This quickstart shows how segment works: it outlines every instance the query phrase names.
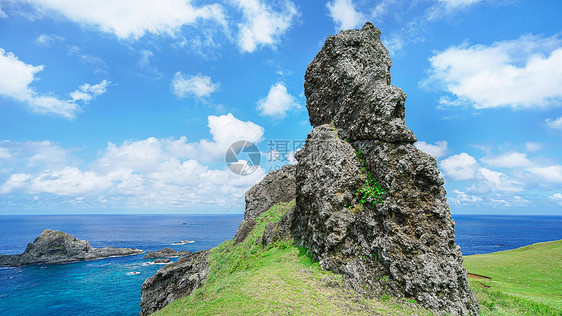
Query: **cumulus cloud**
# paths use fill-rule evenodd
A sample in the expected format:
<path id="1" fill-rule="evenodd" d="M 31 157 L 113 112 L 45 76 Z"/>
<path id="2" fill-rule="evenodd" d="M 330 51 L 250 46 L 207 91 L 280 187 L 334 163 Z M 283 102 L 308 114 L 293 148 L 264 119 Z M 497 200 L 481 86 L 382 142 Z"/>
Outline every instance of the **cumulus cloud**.
<path id="1" fill-rule="evenodd" d="M 437 158 L 439 158 L 443 156 L 447 153 L 448 146 L 448 142 L 446 141 L 436 141 L 435 144 L 430 144 L 423 141 L 419 141 L 414 144 L 418 149 L 422 151 L 427 153 Z"/>
<path id="2" fill-rule="evenodd" d="M 478 164 L 475 158 L 466 153 L 463 153 L 451 156 L 441 161 L 440 165 L 445 175 L 453 180 L 467 180 L 474 179 L 478 170 Z"/>
<path id="3" fill-rule="evenodd" d="M 553 129 L 562 130 L 562 117 L 560 117 L 556 119 L 548 119 L 545 121 L 548 127 L 552 128 Z"/>
<path id="4" fill-rule="evenodd" d="M 450 200 L 452 204 L 461 205 L 471 205 L 473 206 L 481 202 L 482 202 L 483 199 L 477 196 L 473 195 L 465 194 L 467 193 L 458 190 L 454 190 L 455 196 L 449 199 Z"/>
<path id="5" fill-rule="evenodd" d="M 281 9 L 277 11 L 267 4 L 259 0 L 234 0 L 234 3 L 242 10 L 244 18 L 243 22 L 239 24 L 238 44 L 242 52 L 253 52 L 261 46 L 271 46 L 275 47 L 280 40 L 280 36 L 284 34 L 289 28 L 298 14 L 297 10 L 293 2 L 286 0 L 282 2 L 283 4 Z"/>
<path id="6" fill-rule="evenodd" d="M 79 100 L 87 103 L 96 97 L 105 93 L 107 86 L 112 82 L 103 79 L 100 83 L 92 85 L 90 84 L 84 84 L 80 86 L 78 90 L 76 90 L 70 94 L 72 101 L 77 101 Z"/>
<path id="7" fill-rule="evenodd" d="M 470 45 L 465 44 L 448 48 L 429 59 L 431 66 L 428 79 L 421 84 L 425 86 L 434 85 L 450 94 L 440 100 L 442 105 L 461 104 L 465 103 L 473 105 L 477 109 L 508 107 L 515 109 L 528 108 L 538 108 L 559 105 L 562 98 L 562 41 L 558 36 L 544 37 L 533 35 L 524 35 L 517 39 L 497 42 L 490 45 Z"/>
<path id="8" fill-rule="evenodd" d="M 64 38 L 60 36 L 52 34 L 51 35 L 47 34 L 41 34 L 36 38 L 35 42 L 37 45 L 44 46 L 49 46 L 57 42 L 64 41 Z"/>
<path id="9" fill-rule="evenodd" d="M 291 110 L 300 108 L 300 105 L 296 101 L 295 97 L 288 93 L 287 89 L 283 83 L 277 83 L 272 85 L 267 96 L 259 100 L 257 104 L 257 108 L 261 115 L 274 117 L 280 119 L 285 117 L 287 112 Z"/>
<path id="10" fill-rule="evenodd" d="M 110 83 L 105 80 L 95 85 L 86 84 L 81 86 L 80 89 L 70 94 L 72 99 L 68 100 L 60 99 L 54 96 L 42 94 L 36 91 L 30 86 L 35 79 L 35 75 L 44 69 L 44 65 L 34 66 L 26 63 L 20 60 L 12 52 L 6 52 L 0 48 L 0 68 L 2 71 L 0 74 L 0 95 L 12 98 L 29 106 L 31 110 L 38 113 L 59 115 L 71 119 L 73 119 L 80 108 L 76 101 L 80 100 L 85 101 L 89 101 L 94 97 L 99 95 L 105 92 L 105 87 Z M 73 96 L 79 96 L 81 93 L 81 97 L 75 98 Z"/>
<path id="11" fill-rule="evenodd" d="M 562 183 L 562 165 L 552 165 L 548 166 L 536 166 L 525 169 L 530 172 L 534 176 L 543 181 L 551 183 Z"/>
<path id="12" fill-rule="evenodd" d="M 336 25 L 336 32 L 343 30 L 354 28 L 360 25 L 365 19 L 364 15 L 360 12 L 356 10 L 354 5 L 351 0 L 336 0 L 327 3 L 326 6 L 328 8 L 329 14 L 332 19 Z M 382 10 L 381 6 L 378 10 Z"/>
<path id="13" fill-rule="evenodd" d="M 513 152 L 511 153 L 507 153 L 499 156 L 493 157 L 485 157 L 481 159 L 485 164 L 493 167 L 504 168 L 518 168 L 530 166 L 532 164 L 525 153 Z"/>
<path id="14" fill-rule="evenodd" d="M 138 39 L 148 32 L 164 32 L 174 35 L 183 25 L 193 25 L 203 20 L 215 21 L 221 24 L 226 25 L 223 6 L 216 4 L 197 6 L 192 5 L 191 1 L 177 0 L 163 0 L 159 1 L 143 0 L 124 0 L 118 1 L 104 0 L 98 1 L 88 0 L 84 1 L 62 0 L 23 0 L 33 6 L 41 16 L 54 16 L 61 15 L 74 22 L 84 25 L 98 27 L 101 31 L 113 34 L 122 39 Z"/>
<path id="15" fill-rule="evenodd" d="M 486 192 L 490 191 L 495 192 L 519 192 L 523 191 L 523 183 L 518 180 L 511 178 L 505 174 L 500 172 L 495 171 L 485 168 L 481 168 L 478 170 L 477 177 L 480 183 L 476 183 L 472 188 L 473 191 L 480 192 Z"/>
<path id="16" fill-rule="evenodd" d="M 189 142 L 186 137 L 174 138 L 158 138 L 152 137 L 140 140 L 128 140 L 119 144 L 109 143 L 100 153 L 97 159 L 87 166 L 72 165 L 72 158 L 67 156 L 73 150 L 63 149 L 53 142 L 42 142 L 38 144 L 54 152 L 41 155 L 30 150 L 30 144 L 6 141 L 0 142 L 1 159 L 9 160 L 11 169 L 0 169 L 0 194 L 20 194 L 61 197 L 59 201 L 92 203 L 93 207 L 101 205 L 126 206 L 133 208 L 152 209 L 170 209 L 182 207 L 198 207 L 202 211 L 201 207 L 230 207 L 235 200 L 239 200 L 247 189 L 261 179 L 266 173 L 261 167 L 248 176 L 239 176 L 229 171 L 223 159 L 227 148 L 235 141 L 244 139 L 257 143 L 262 140 L 264 129 L 254 123 L 241 121 L 229 114 L 220 116 L 209 116 L 209 129 L 212 139 L 195 142 Z M 60 163 L 32 166 L 21 162 L 35 159 L 37 162 L 60 155 Z M 206 158 L 214 168 L 202 163 Z"/>
<path id="17" fill-rule="evenodd" d="M 195 76 L 186 77 L 180 72 L 176 72 L 176 73 L 172 82 L 172 88 L 173 92 L 176 96 L 181 98 L 186 97 L 189 95 L 193 95 L 200 98 L 209 96 L 219 88 L 220 84 L 211 82 L 211 77 L 199 74 Z"/>

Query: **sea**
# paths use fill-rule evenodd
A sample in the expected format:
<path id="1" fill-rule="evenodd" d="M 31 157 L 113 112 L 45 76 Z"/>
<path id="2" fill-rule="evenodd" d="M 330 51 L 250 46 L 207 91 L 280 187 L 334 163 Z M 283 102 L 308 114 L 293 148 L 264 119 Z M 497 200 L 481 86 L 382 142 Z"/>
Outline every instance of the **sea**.
<path id="1" fill-rule="evenodd" d="M 117 257 L 91 261 L 57 265 L 16 267 L 0 267 L 0 315 L 138 315 L 140 311 L 141 288 L 144 281 L 162 267 L 140 255 Z M 242 219 L 242 215 L 61 215 L 0 216 L 0 254 L 19 254 L 25 250 L 27 243 L 31 242 L 46 228 L 55 229 L 71 234 L 80 239 L 87 240 L 94 248 L 107 246 L 139 248 L 149 252 L 167 247 L 179 250 L 197 251 L 211 248 L 226 240 L 232 239 Z M 502 216 L 480 215 L 454 215 L 457 243 L 464 255 L 482 254 L 516 248 L 535 243 L 562 239 L 562 216 Z M 190 240 L 195 242 L 182 245 L 173 244 L 185 240 Z"/>

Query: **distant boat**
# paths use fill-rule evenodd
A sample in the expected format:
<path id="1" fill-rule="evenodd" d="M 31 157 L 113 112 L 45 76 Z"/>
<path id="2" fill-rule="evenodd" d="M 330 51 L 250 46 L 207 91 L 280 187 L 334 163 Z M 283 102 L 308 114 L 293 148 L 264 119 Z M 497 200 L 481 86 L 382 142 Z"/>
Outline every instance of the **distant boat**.
<path id="1" fill-rule="evenodd" d="M 139 275 L 142 273 L 137 271 L 134 271 L 126 273 L 126 275 Z"/>
<path id="2" fill-rule="evenodd" d="M 174 243 L 172 244 L 174 245 L 181 245 L 193 243 L 195 242 L 190 240 L 184 240 L 186 241 L 182 241 Z"/>

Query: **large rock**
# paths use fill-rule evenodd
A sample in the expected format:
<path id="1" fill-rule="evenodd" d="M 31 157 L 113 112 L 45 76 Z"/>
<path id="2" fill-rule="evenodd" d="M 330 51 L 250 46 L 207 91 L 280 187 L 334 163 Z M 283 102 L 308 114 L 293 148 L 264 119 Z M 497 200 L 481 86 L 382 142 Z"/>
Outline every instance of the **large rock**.
<path id="1" fill-rule="evenodd" d="M 417 139 L 404 123 L 405 111 L 404 104 L 406 97 L 405 93 L 400 89 L 391 85 L 390 69 L 391 61 L 387 51 L 380 40 L 380 31 L 369 22 L 360 30 L 347 30 L 328 38 L 321 50 L 307 69 L 305 75 L 305 95 L 307 99 L 307 106 L 312 126 L 333 123 L 339 130 L 340 136 L 351 140 L 362 139 L 375 139 L 392 142 L 398 141 L 414 143 Z"/>
<path id="2" fill-rule="evenodd" d="M 244 216 L 244 220 L 240 225 L 238 230 L 234 238 L 234 245 L 243 241 L 252 230 L 255 224 L 255 220 L 263 213 L 268 210 L 277 203 L 282 202 L 289 202 L 295 199 L 295 178 L 294 174 L 295 170 L 295 165 L 285 165 L 279 170 L 272 171 L 265 176 L 262 180 L 245 193 L 245 198 L 246 206 Z"/>
<path id="3" fill-rule="evenodd" d="M 144 251 L 139 249 L 106 247 L 104 248 L 94 248 L 86 241 L 80 240 L 69 234 L 54 230 L 46 229 L 31 243 L 29 243 L 24 253 L 17 255 L 0 255 L 0 266 L 15 266 L 34 265 L 57 264 L 67 263 L 88 260 L 93 260 L 116 256 L 123 256 L 139 254 Z"/>
<path id="4" fill-rule="evenodd" d="M 188 250 L 178 251 L 175 250 L 168 247 L 166 247 L 160 250 L 149 252 L 144 256 L 144 259 L 165 258 L 171 258 L 183 256 L 191 254 L 192 252 Z"/>
<path id="5" fill-rule="evenodd" d="M 317 257 L 322 267 L 343 275 L 346 284 L 357 291 L 370 295 L 380 296 L 384 293 L 413 299 L 437 313 L 449 313 L 457 315 L 478 314 L 477 299 L 469 287 L 459 248 L 455 243 L 454 225 L 446 199 L 441 177 L 434 158 L 418 150 L 413 144 L 415 136 L 404 124 L 404 95 L 401 90 L 390 85 L 390 59 L 380 40 L 380 32 L 369 22 L 361 30 L 344 31 L 328 40 L 307 70 L 305 86 L 312 130 L 303 149 L 297 153 L 296 180 L 297 195 L 291 230 L 293 237 Z M 383 202 L 378 204 L 372 199 L 361 201 L 360 189 L 368 187 L 366 183 L 368 179 L 379 182 L 384 189 Z M 355 155 L 360 154 L 362 161 Z"/>
<path id="6" fill-rule="evenodd" d="M 157 311 L 177 299 L 189 295 L 205 281 L 209 274 L 208 259 L 210 250 L 193 253 L 180 258 L 177 262 L 167 265 L 159 270 L 155 275 L 145 280 L 142 287 L 141 310 L 141 315 L 148 315 Z"/>

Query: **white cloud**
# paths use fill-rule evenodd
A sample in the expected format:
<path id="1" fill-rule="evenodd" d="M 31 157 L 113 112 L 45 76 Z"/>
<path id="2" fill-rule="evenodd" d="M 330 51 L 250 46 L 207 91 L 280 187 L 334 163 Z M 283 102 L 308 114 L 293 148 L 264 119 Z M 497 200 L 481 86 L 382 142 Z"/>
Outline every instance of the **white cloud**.
<path id="1" fill-rule="evenodd" d="M 278 11 L 273 10 L 269 5 L 258 0 L 234 0 L 237 6 L 242 9 L 244 17 L 244 22 L 239 24 L 239 28 L 238 45 L 243 52 L 253 52 L 260 46 L 271 46 L 275 47 L 280 40 L 280 36 L 287 31 L 298 14 L 297 10 L 293 2 L 287 0 L 283 1 L 283 6 L 282 10 Z"/>
<path id="2" fill-rule="evenodd" d="M 10 176 L 6 182 L 1 186 L 0 187 L 0 193 L 5 194 L 5 193 L 9 193 L 24 186 L 26 182 L 31 176 L 27 174 L 23 173 L 17 173 L 19 174 L 14 174 Z"/>
<path id="3" fill-rule="evenodd" d="M 191 1 L 177 0 L 163 0 L 159 1 L 145 0 L 122 0 L 118 1 L 106 0 L 86 0 L 82 1 L 66 0 L 23 0 L 33 6 L 43 16 L 57 16 L 57 13 L 76 23 L 98 27 L 101 31 L 113 34 L 122 39 L 138 39 L 148 32 L 154 30 L 158 32 L 164 32 L 174 35 L 184 25 L 194 25 L 203 20 L 211 20 L 226 25 L 225 18 L 222 6 L 217 4 L 198 6 L 191 5 Z"/>
<path id="4" fill-rule="evenodd" d="M 484 163 L 488 165 L 493 167 L 504 168 L 514 168 L 527 167 L 531 165 L 531 161 L 527 158 L 525 153 L 514 152 L 508 153 L 498 156 L 494 157 L 486 157 L 481 159 Z"/>
<path id="5" fill-rule="evenodd" d="M 562 117 L 560 117 L 556 119 L 548 119 L 545 121 L 548 127 L 552 128 L 553 129 L 562 130 Z"/>
<path id="6" fill-rule="evenodd" d="M 435 144 L 430 144 L 423 141 L 419 141 L 414 144 L 418 149 L 419 149 L 424 152 L 429 154 L 437 158 L 439 158 L 443 156 L 447 153 L 448 146 L 448 142 L 446 141 L 436 141 Z"/>
<path id="7" fill-rule="evenodd" d="M 219 88 L 220 84 L 212 82 L 209 76 L 202 75 L 198 75 L 187 78 L 180 72 L 176 72 L 172 84 L 173 93 L 178 97 L 185 97 L 189 95 L 193 95 L 200 98 L 209 96 Z"/>
<path id="8" fill-rule="evenodd" d="M 354 28 L 360 25 L 365 19 L 362 13 L 356 10 L 351 0 L 335 0 L 326 4 L 329 11 L 330 16 L 336 24 L 336 32 L 343 30 Z"/>
<path id="9" fill-rule="evenodd" d="M 113 183 L 111 177 L 98 175 L 95 171 L 82 171 L 75 167 L 66 167 L 62 169 L 54 171 L 46 171 L 29 181 L 28 187 L 27 191 L 32 194 L 41 193 L 49 193 L 58 195 L 69 196 L 88 193 L 97 193 L 112 186 Z"/>
<path id="10" fill-rule="evenodd" d="M 562 193 L 555 193 L 551 196 L 549 196 L 549 200 L 550 199 L 554 201 L 562 206 Z"/>
<path id="11" fill-rule="evenodd" d="M 553 183 L 562 183 L 562 165 L 552 165 L 550 166 L 539 166 L 531 167 L 526 169 L 533 175 L 543 181 Z"/>
<path id="12" fill-rule="evenodd" d="M 525 149 L 530 152 L 535 152 L 540 150 L 544 148 L 544 144 L 539 143 L 535 142 L 529 142 L 525 143 Z"/>
<path id="13" fill-rule="evenodd" d="M 473 195 L 465 194 L 467 193 L 457 190 L 452 191 L 455 193 L 455 197 L 451 198 L 450 199 L 450 200 L 452 204 L 461 205 L 471 205 L 473 206 L 481 202 L 482 202 L 483 199 L 477 196 Z"/>
<path id="14" fill-rule="evenodd" d="M 523 191 L 523 183 L 515 179 L 510 178 L 506 174 L 485 168 L 480 168 L 478 171 L 477 178 L 479 181 L 479 186 L 475 191 L 486 191 L 488 189 L 494 192 L 519 192 Z"/>
<path id="15" fill-rule="evenodd" d="M 259 100 L 257 104 L 257 108 L 261 115 L 270 116 L 278 118 L 284 118 L 287 112 L 291 110 L 300 108 L 300 105 L 296 101 L 295 97 L 288 93 L 287 89 L 283 83 L 276 83 L 270 87 L 269 93 L 266 97 Z"/>
<path id="16" fill-rule="evenodd" d="M 64 149 L 57 143 L 49 141 L 23 141 L 23 142 L 3 140 L 4 141 L 0 141 L 0 158 L 4 159 L 2 165 L 5 167 L 13 168 L 16 164 L 21 166 L 23 162 L 26 168 L 32 168 L 36 167 L 47 168 L 52 168 L 65 165 L 71 162 L 71 150 Z"/>
<path id="17" fill-rule="evenodd" d="M 88 84 L 84 84 L 79 87 L 79 89 L 74 91 L 70 95 L 73 101 L 78 101 L 78 100 L 86 102 L 90 101 L 94 98 L 105 93 L 107 86 L 112 82 L 103 79 L 100 83 L 94 85 Z"/>
<path id="18" fill-rule="evenodd" d="M 36 38 L 35 43 L 42 46 L 49 46 L 56 42 L 64 41 L 64 38 L 60 36 L 52 34 L 51 35 L 47 34 L 41 34 Z"/>
<path id="19" fill-rule="evenodd" d="M 447 9 L 451 10 L 456 9 L 460 9 L 465 8 L 471 5 L 481 2 L 483 0 L 437 0 L 441 3 L 445 5 Z"/>
<path id="20" fill-rule="evenodd" d="M 182 207 L 196 208 L 200 211 L 209 207 L 223 208 L 230 207 L 233 202 L 243 196 L 245 191 L 262 178 L 265 174 L 264 169 L 260 167 L 248 176 L 239 176 L 228 170 L 224 161 L 224 156 L 228 147 L 235 141 L 243 139 L 258 143 L 262 140 L 264 129 L 254 123 L 241 121 L 229 114 L 220 116 L 209 116 L 209 129 L 213 140 L 202 140 L 198 142 L 188 142 L 186 137 L 161 139 L 152 137 L 143 140 L 125 141 L 120 144 L 109 143 L 100 153 L 98 158 L 89 165 L 84 167 L 72 166 L 72 159 L 67 155 L 71 150 L 66 150 L 51 142 L 35 142 L 40 147 L 44 147 L 40 154 L 31 150 L 31 144 L 24 142 L 0 141 L 0 152 L 4 153 L 13 171 L 0 171 L 0 176 L 6 180 L 0 183 L 0 194 L 25 194 L 42 197 L 59 197 L 57 201 L 65 201 L 70 205 L 78 201 L 95 207 L 100 205 L 148 209 L 170 209 Z M 39 162 L 58 156 L 61 163 L 41 164 Z M 223 167 L 211 168 L 201 162 L 206 160 Z M 32 166 L 29 160 L 37 162 Z"/>
<path id="21" fill-rule="evenodd" d="M 484 45 L 477 45 L 469 46 L 465 44 L 449 48 L 437 54 L 429 59 L 431 64 L 430 76 L 422 85 L 436 84 L 440 88 L 451 94 L 455 98 L 445 97 L 441 99 L 442 105 L 458 103 L 468 103 L 479 109 L 505 107 L 510 107 L 515 109 L 544 107 L 558 105 L 562 97 L 562 41 L 556 36 L 546 38 L 533 35 L 525 35 L 515 40 L 496 42 L 488 46 Z"/>
<path id="22" fill-rule="evenodd" d="M 7 18 L 8 16 L 0 7 L 0 18 Z"/>
<path id="23" fill-rule="evenodd" d="M 55 114 L 72 119 L 81 108 L 74 101 L 79 99 L 66 100 L 62 100 L 56 97 L 48 95 L 43 95 L 37 92 L 30 86 L 35 79 L 35 75 L 44 69 L 44 65 L 34 66 L 20 61 L 17 56 L 10 52 L 6 52 L 0 48 L 0 68 L 2 71 L 0 74 L 0 95 L 12 98 L 20 102 L 25 103 L 35 112 L 45 114 Z M 104 80 L 100 84 L 91 86 L 87 84 L 81 87 L 85 87 L 91 95 L 100 95 L 95 93 L 101 91 L 97 88 L 103 87 L 105 93 L 105 86 L 108 82 Z M 87 89 L 98 89 L 90 91 Z"/>
<path id="24" fill-rule="evenodd" d="M 478 165 L 476 161 L 473 157 L 466 153 L 463 153 L 451 156 L 441 161 L 440 165 L 445 175 L 453 180 L 467 180 L 474 179 L 476 175 L 478 169 Z"/>

